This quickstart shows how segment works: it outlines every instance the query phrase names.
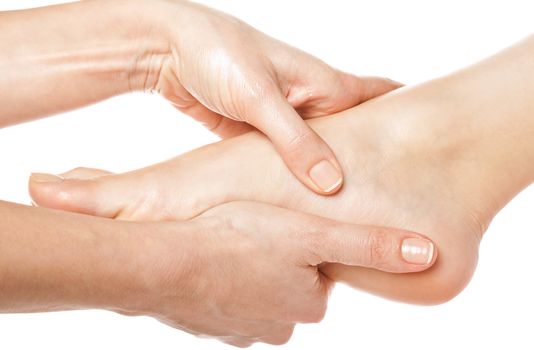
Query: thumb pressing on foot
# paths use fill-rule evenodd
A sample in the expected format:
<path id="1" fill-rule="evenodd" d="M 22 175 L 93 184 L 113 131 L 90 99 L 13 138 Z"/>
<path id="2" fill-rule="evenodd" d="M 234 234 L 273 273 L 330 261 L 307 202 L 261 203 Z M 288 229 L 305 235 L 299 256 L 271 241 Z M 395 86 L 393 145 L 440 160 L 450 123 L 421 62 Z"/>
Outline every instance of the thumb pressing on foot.
<path id="1" fill-rule="evenodd" d="M 117 217 L 124 207 L 125 200 L 124 195 L 131 192 L 122 190 L 128 184 L 124 181 L 117 181 L 116 176 L 107 171 L 97 169 L 81 168 L 77 168 L 66 173 L 59 175 L 36 173 L 32 174 L 29 181 L 29 193 L 35 205 L 55 209 L 69 211 L 85 214 L 112 218 Z"/>

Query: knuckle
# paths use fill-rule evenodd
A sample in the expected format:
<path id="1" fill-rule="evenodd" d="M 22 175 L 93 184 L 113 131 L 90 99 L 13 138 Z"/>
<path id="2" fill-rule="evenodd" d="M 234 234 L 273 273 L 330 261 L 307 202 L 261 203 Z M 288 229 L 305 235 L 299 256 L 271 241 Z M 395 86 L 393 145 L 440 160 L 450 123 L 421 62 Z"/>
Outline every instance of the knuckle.
<path id="1" fill-rule="evenodd" d="M 311 128 L 307 128 L 301 132 L 291 137 L 287 143 L 285 147 L 286 147 L 285 151 L 288 156 L 296 159 L 301 157 L 309 149 L 304 146 L 316 141 L 316 135 Z"/>
<path id="2" fill-rule="evenodd" d="M 249 340 L 237 339 L 226 339 L 224 338 L 219 340 L 223 341 L 222 342 L 235 347 L 240 348 L 248 348 L 253 345 L 253 341 Z"/>
<path id="3" fill-rule="evenodd" d="M 324 244 L 326 233 L 321 227 L 317 227 L 312 230 L 300 231 L 295 235 L 296 241 L 299 247 L 305 246 L 308 254 L 308 260 L 311 265 L 315 265 L 319 264 L 323 262 L 324 258 L 320 252 L 324 251 Z M 334 252 L 329 252 L 332 254 Z"/>
<path id="4" fill-rule="evenodd" d="M 302 322 L 307 323 L 317 323 L 321 322 L 324 318 L 326 314 L 327 308 L 327 302 L 326 298 L 321 298 L 317 301 L 315 301 L 314 306 L 310 308 L 305 313 Z"/>
<path id="5" fill-rule="evenodd" d="M 386 265 L 388 261 L 388 255 L 390 252 L 390 238 L 386 231 L 382 229 L 378 229 L 367 236 L 367 261 L 369 265 L 373 267 L 378 268 L 382 267 Z"/>
<path id="6" fill-rule="evenodd" d="M 313 323 L 318 323 L 322 321 L 326 315 L 327 305 L 326 301 L 322 301 L 315 309 L 315 310 L 310 316 L 310 321 Z"/>
<path id="7" fill-rule="evenodd" d="M 294 330 L 294 325 L 286 327 L 279 332 L 269 343 L 273 345 L 283 345 L 287 343 L 291 338 L 293 334 Z"/>

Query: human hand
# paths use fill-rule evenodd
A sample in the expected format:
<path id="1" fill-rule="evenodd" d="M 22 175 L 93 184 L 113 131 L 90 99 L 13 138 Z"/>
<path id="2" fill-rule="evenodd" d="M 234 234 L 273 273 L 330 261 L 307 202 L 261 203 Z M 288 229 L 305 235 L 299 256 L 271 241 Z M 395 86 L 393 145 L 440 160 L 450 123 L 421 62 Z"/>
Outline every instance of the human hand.
<path id="1" fill-rule="evenodd" d="M 317 270 L 323 260 L 396 270 L 412 249 L 400 250 L 400 246 L 422 244 L 428 248 L 410 256 L 417 258 L 435 257 L 426 238 L 408 231 L 344 224 L 255 202 L 234 202 L 213 208 L 193 220 L 157 222 L 128 222 L 0 202 L 0 212 L 9 220 L 0 220 L 0 240 L 10 243 L 1 245 L 0 274 L 2 278 L 0 312 L 33 312 L 90 309 L 104 309 L 127 315 L 151 316 L 171 326 L 205 337 L 214 337 L 231 344 L 245 346 L 257 341 L 279 344 L 288 341 L 296 322 L 318 322 L 324 313 L 332 282 Z M 435 259 L 429 258 L 429 263 L 419 269 L 432 265 Z"/>
<path id="2" fill-rule="evenodd" d="M 159 92 L 181 111 L 204 123 L 207 128 L 224 137 L 234 136 L 256 128 L 266 134 L 295 176 L 306 186 L 320 194 L 331 194 L 337 192 L 343 183 L 342 170 L 330 147 L 302 119 L 318 117 L 343 110 L 399 87 L 399 83 L 380 78 L 360 78 L 334 69 L 320 60 L 262 33 L 234 17 L 197 4 L 181 1 L 148 1 L 146 13 L 157 20 L 151 29 L 153 33 L 165 33 L 168 44 L 168 53 L 150 52 L 140 62 L 141 70 L 148 69 L 142 65 L 151 62 L 148 75 L 132 73 L 133 77 L 142 77 L 142 82 L 132 82 L 132 86 L 143 84 L 142 88 Z"/>
<path id="3" fill-rule="evenodd" d="M 302 119 L 316 117 L 342 110 L 398 87 L 399 83 L 377 78 L 359 78 L 337 71 L 319 60 L 263 34 L 235 18 L 191 2 L 174 0 L 116 0 L 112 1 L 81 1 L 41 8 L 2 13 L 2 31 L 0 35 L 0 52 L 10 53 L 1 56 L 0 105 L 0 127 L 14 124 L 74 109 L 118 95 L 134 91 L 157 91 L 182 111 L 193 116 L 222 136 L 232 136 L 256 128 L 267 135 L 296 177 L 308 187 L 321 194 L 332 194 L 342 186 L 343 172 L 330 148 Z M 34 38 L 20 46 L 21 38 Z"/>
<path id="4" fill-rule="evenodd" d="M 319 266 L 326 262 L 378 268 L 388 271 L 398 272 L 406 268 L 412 271 L 424 270 L 434 263 L 436 255 L 429 240 L 410 231 L 345 224 L 264 204 L 249 202 L 232 202 L 211 209 L 188 223 L 184 232 L 148 233 L 145 251 L 147 275 L 140 276 L 152 283 L 151 294 L 143 297 L 141 311 L 134 310 L 130 313 L 153 315 L 162 322 L 197 335 L 212 337 L 237 346 L 248 346 L 255 342 L 281 344 L 288 341 L 296 323 L 320 322 L 326 310 L 327 301 L 333 282 L 319 271 Z M 413 265 L 404 260 L 411 250 L 403 248 L 403 242 L 409 246 L 426 247 L 413 257 L 426 260 L 429 264 Z M 174 224 L 166 222 L 162 227 Z"/>

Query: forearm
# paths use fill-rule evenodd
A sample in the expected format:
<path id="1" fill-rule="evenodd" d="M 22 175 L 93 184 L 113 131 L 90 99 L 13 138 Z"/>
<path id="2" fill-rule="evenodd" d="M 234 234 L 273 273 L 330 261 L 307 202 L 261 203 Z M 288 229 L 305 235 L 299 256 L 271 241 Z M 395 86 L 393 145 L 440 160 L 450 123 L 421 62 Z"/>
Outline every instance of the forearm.
<path id="1" fill-rule="evenodd" d="M 136 226 L 131 224 L 118 224 L 112 221 L 0 202 L 0 293 L 0 312 L 28 312 L 96 308 L 118 310 L 129 308 L 136 302 L 145 291 L 140 279 L 144 270 L 143 255 L 133 242 L 141 243 L 134 230 L 125 231 Z"/>
<path id="2" fill-rule="evenodd" d="M 142 89 L 153 84 L 159 72 L 152 70 L 158 66 L 158 60 L 163 60 L 168 50 L 165 42 L 149 29 L 150 8 L 143 8 L 140 1 L 83 1 L 74 3 L 27 10 L 0 13 L 0 127 L 76 108 L 127 92 Z"/>

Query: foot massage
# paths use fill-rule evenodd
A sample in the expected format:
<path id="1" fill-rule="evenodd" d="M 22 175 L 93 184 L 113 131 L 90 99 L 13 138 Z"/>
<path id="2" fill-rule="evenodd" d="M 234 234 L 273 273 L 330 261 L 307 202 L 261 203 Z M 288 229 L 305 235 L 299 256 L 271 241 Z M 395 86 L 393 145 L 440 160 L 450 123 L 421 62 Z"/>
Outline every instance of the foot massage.
<path id="1" fill-rule="evenodd" d="M 325 315 L 331 290 L 338 282 L 390 300 L 419 305 L 439 305 L 456 297 L 469 283 L 477 264 L 480 243 L 494 216 L 534 180 L 534 36 L 530 36 L 481 61 L 417 85 L 407 86 L 387 78 L 351 75 L 263 33 L 235 17 L 192 2 L 176 0 L 91 0 L 25 10 L 0 12 L 0 100 L 0 127 L 7 127 L 90 105 L 114 96 L 139 91 L 159 93 L 180 112 L 189 115 L 222 139 L 163 162 L 120 174 L 72 163 L 72 170 L 57 174 L 33 173 L 28 180 L 32 206 L 0 201 L 0 313 L 20 313 L 96 309 L 124 314 L 150 316 L 176 329 L 241 347 L 256 343 L 285 344 L 298 324 L 320 322 Z"/>

